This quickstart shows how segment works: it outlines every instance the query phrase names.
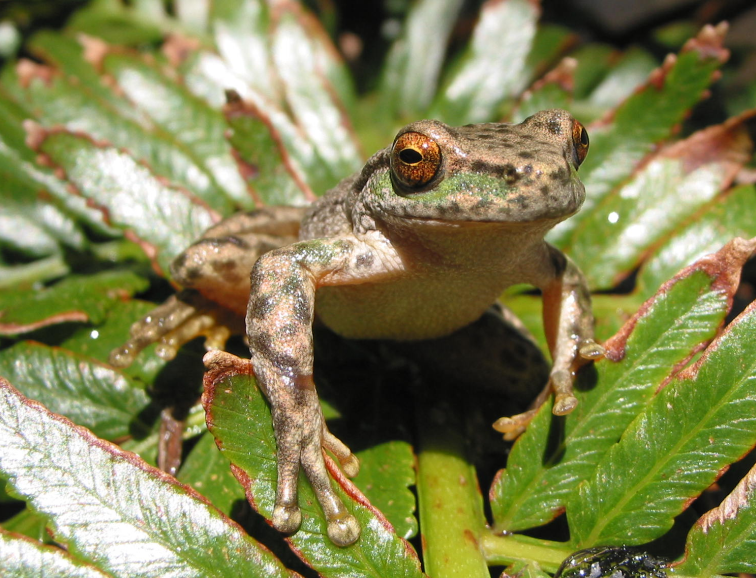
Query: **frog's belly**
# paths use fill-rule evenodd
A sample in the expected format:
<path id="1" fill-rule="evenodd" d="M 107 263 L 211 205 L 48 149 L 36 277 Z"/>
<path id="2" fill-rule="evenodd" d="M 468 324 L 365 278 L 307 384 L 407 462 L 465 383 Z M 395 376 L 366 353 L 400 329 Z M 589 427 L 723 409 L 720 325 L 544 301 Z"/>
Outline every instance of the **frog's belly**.
<path id="1" fill-rule="evenodd" d="M 488 307 L 493 304 L 504 288 L 501 284 L 487 287 L 477 284 L 474 288 L 465 283 L 458 285 L 447 282 L 435 283 L 399 282 L 394 281 L 390 283 L 320 287 L 316 297 L 316 314 L 323 323 L 336 332 L 348 338 L 412 340 L 427 339 L 447 335 L 479 318 Z"/>

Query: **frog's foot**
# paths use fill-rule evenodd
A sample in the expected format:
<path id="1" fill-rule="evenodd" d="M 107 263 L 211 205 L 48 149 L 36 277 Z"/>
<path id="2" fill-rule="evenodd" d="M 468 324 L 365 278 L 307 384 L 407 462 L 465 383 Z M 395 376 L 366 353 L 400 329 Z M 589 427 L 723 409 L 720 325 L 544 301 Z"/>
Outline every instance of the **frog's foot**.
<path id="1" fill-rule="evenodd" d="M 540 407 L 547 400 L 549 395 L 554 394 L 554 405 L 552 411 L 554 415 L 563 416 L 572 412 L 578 406 L 578 401 L 573 392 L 574 375 L 573 371 L 568 369 L 560 369 L 555 367 L 550 374 L 549 382 L 533 403 L 528 411 L 509 417 L 502 417 L 493 424 L 494 429 L 504 434 L 504 439 L 510 441 L 515 439 L 524 432 Z M 584 339 L 578 349 L 579 358 L 574 360 L 574 366 L 576 367 L 588 361 L 599 359 L 605 355 L 605 348 L 592 339 Z"/>
<path id="2" fill-rule="evenodd" d="M 580 358 L 588 361 L 601 359 L 605 356 L 606 352 L 604 347 L 592 339 L 584 339 L 580 345 L 578 351 Z"/>
<path id="3" fill-rule="evenodd" d="M 172 296 L 142 319 L 131 326 L 129 340 L 110 353 L 110 364 L 116 367 L 125 367 L 131 364 L 141 351 L 153 343 L 157 343 L 156 354 L 163 359 L 170 360 L 174 358 L 182 345 L 199 336 L 205 336 L 205 348 L 209 350 L 222 349 L 233 332 L 242 332 L 241 321 L 231 312 L 204 298 L 195 291 L 186 290 Z"/>
<path id="4" fill-rule="evenodd" d="M 360 467 L 359 460 L 351 451 L 348 447 L 325 428 L 323 435 L 323 447 L 332 453 L 338 460 L 344 473 L 347 477 L 352 478 L 358 475 Z"/>
<path id="5" fill-rule="evenodd" d="M 526 430 L 536 413 L 537 409 L 532 409 L 525 412 L 509 417 L 501 417 L 493 424 L 493 428 L 500 433 L 504 434 L 503 439 L 507 441 L 512 441 L 516 439 Z"/>
<path id="6" fill-rule="evenodd" d="M 278 451 L 278 479 L 275 505 L 271 520 L 274 527 L 281 532 L 289 534 L 296 532 L 302 522 L 302 516 L 298 503 L 298 475 L 300 466 L 304 471 L 326 518 L 328 536 L 333 543 L 341 547 L 349 546 L 360 537 L 360 526 L 358 521 L 346 508 L 334 490 L 325 464 L 323 450 L 327 449 L 335 455 L 348 475 L 355 475 L 359 468 L 357 459 L 348 448 L 325 429 L 316 394 L 314 390 L 302 392 L 296 408 L 273 413 Z"/>

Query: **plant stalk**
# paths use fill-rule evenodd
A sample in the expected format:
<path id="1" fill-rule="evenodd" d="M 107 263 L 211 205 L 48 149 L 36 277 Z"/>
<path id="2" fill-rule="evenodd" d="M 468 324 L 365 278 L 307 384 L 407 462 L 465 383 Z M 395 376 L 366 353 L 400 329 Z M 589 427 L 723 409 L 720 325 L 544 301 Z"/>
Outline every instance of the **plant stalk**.
<path id="1" fill-rule="evenodd" d="M 442 406 L 429 399 L 423 399 L 417 405 L 420 445 L 418 460 L 418 481 L 419 509 L 425 567 L 425 572 L 434 578 L 489 578 L 490 574 L 479 544 L 481 534 L 487 531 L 481 496 L 474 467 L 467 459 L 461 421 L 448 405 Z"/>

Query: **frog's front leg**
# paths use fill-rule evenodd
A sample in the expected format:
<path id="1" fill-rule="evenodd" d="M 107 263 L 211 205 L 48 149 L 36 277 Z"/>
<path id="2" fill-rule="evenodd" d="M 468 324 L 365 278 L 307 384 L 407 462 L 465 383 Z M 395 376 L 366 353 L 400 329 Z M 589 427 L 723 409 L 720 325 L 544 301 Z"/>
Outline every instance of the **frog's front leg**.
<path id="1" fill-rule="evenodd" d="M 270 403 L 277 445 L 278 475 L 276 498 L 272 521 L 275 528 L 286 533 L 296 532 L 301 522 L 297 493 L 298 473 L 301 465 L 327 518 L 329 538 L 337 545 L 346 546 L 357 540 L 360 530 L 357 520 L 350 514 L 334 491 L 324 462 L 323 447 L 329 450 L 338 458 L 347 476 L 357 475 L 359 465 L 356 456 L 328 431 L 324 421 L 313 380 L 313 356 L 312 327 L 316 288 L 325 284 L 337 284 L 340 271 L 347 270 L 360 242 L 352 237 L 304 241 L 263 255 L 252 270 L 250 296 L 246 321 L 252 362 L 258 382 Z"/>
<path id="2" fill-rule="evenodd" d="M 558 250 L 546 244 L 548 263 L 546 269 L 554 272 L 538 283 L 543 293 L 543 315 L 545 331 L 553 362 L 547 386 L 535 400 L 530 410 L 510 418 L 500 418 L 493 427 L 504 434 L 505 439 L 514 439 L 523 432 L 538 409 L 553 391 L 555 397 L 553 411 L 554 415 L 566 415 L 574 410 L 578 402 L 573 392 L 574 372 L 583 361 L 602 358 L 606 350 L 594 340 L 594 322 L 589 291 L 584 277 L 575 264 Z"/>

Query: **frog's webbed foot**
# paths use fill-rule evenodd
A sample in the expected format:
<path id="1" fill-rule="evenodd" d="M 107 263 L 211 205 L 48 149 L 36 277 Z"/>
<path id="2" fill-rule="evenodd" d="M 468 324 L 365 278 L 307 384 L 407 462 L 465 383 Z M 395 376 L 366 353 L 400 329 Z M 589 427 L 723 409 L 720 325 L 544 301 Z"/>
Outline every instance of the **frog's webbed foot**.
<path id="1" fill-rule="evenodd" d="M 278 530 L 287 534 L 297 532 L 303 518 L 298 503 L 298 474 L 301 467 L 309 481 L 326 518 L 328 536 L 334 544 L 344 547 L 354 543 L 360 536 L 359 522 L 348 511 L 334 490 L 324 461 L 323 450 L 327 449 L 338 459 L 345 474 L 351 478 L 359 472 L 359 462 L 348 447 L 330 433 L 325 425 L 319 403 L 314 388 L 308 388 L 285 400 L 281 399 L 273 407 L 282 407 L 280 411 L 274 410 L 273 415 L 278 451 L 278 479 L 275 505 L 272 516 L 272 524 Z"/>
<path id="2" fill-rule="evenodd" d="M 504 439 L 508 441 L 514 440 L 525 431 L 539 409 L 546 401 L 553 392 L 554 396 L 554 405 L 552 411 L 554 415 L 562 416 L 570 413 L 577 407 L 578 401 L 574 394 L 573 388 L 575 371 L 586 362 L 602 358 L 605 354 L 605 348 L 590 337 L 582 340 L 577 349 L 577 356 L 572 360 L 571 367 L 564 367 L 564 363 L 555 363 L 550 375 L 549 382 L 527 411 L 510 417 L 502 417 L 493 424 L 494 429 L 504 434 Z"/>
<path id="3" fill-rule="evenodd" d="M 206 350 L 222 349 L 233 332 L 243 333 L 242 320 L 232 312 L 203 297 L 193 290 L 185 290 L 172 296 L 142 319 L 136 322 L 131 326 L 129 339 L 121 346 L 110 353 L 110 364 L 116 367 L 125 367 L 131 364 L 140 352 L 153 343 L 157 343 L 156 354 L 163 359 L 168 360 L 173 359 L 182 345 L 199 336 L 205 336 L 205 346 Z"/>

